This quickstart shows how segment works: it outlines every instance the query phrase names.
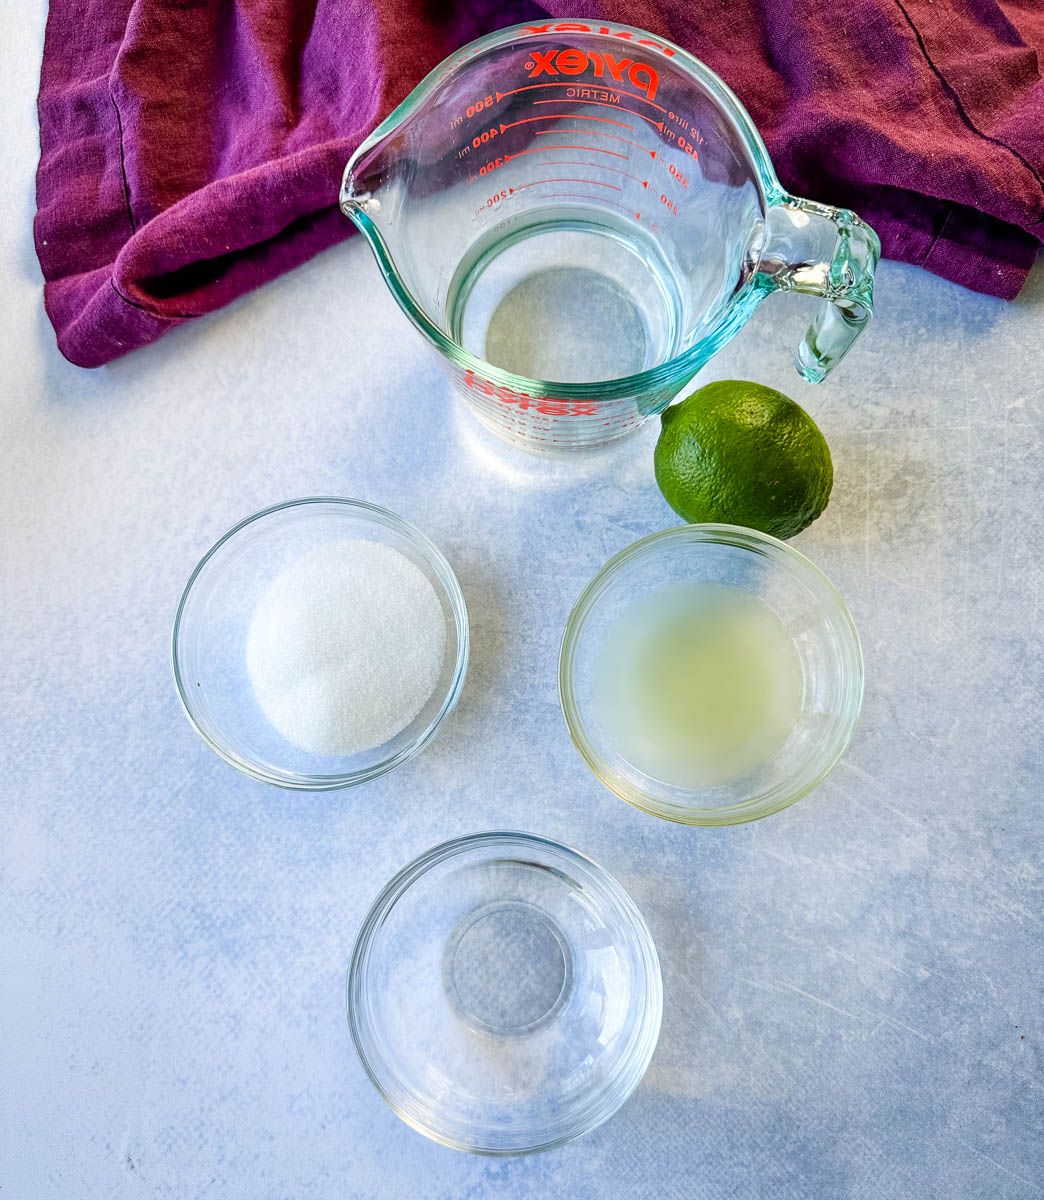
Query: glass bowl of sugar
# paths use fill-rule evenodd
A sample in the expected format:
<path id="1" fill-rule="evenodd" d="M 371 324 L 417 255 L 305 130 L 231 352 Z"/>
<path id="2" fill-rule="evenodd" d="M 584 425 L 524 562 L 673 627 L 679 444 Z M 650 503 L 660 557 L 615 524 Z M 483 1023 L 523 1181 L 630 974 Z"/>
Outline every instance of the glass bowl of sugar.
<path id="1" fill-rule="evenodd" d="M 291 789 L 323 790 L 347 787 L 378 777 L 410 758 L 429 742 L 458 701 L 468 661 L 468 619 L 461 589 L 447 560 L 424 534 L 391 512 L 360 500 L 315 496 L 265 509 L 237 524 L 210 549 L 192 573 L 178 606 L 172 637 L 172 669 L 178 693 L 191 724 L 217 754 L 254 779 Z"/>

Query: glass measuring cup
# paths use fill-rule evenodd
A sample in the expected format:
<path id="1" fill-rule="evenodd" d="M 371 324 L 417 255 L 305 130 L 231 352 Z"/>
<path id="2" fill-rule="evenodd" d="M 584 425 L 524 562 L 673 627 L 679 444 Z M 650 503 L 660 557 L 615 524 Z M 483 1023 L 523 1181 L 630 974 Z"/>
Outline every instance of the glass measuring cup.
<path id="1" fill-rule="evenodd" d="M 849 211 L 789 196 L 778 182 L 761 138 L 739 101 L 717 76 L 683 49 L 631 27 L 570 21 L 515 25 L 472 42 L 432 71 L 354 153 L 344 172 L 339 205 L 366 236 L 396 301 L 439 353 L 445 369 L 479 420 L 502 437 L 532 451 L 596 446 L 622 436 L 665 407 L 772 291 L 793 291 L 822 296 L 824 301 L 797 352 L 796 368 L 807 381 L 819 383 L 844 355 L 871 317 L 874 271 L 881 247 L 873 230 Z"/>

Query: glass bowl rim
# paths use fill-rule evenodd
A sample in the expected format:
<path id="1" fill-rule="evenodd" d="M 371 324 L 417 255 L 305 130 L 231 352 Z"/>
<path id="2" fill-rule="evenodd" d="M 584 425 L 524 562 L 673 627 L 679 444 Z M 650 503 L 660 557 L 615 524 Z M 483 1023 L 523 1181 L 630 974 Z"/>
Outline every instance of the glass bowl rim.
<path id="1" fill-rule="evenodd" d="M 599 569 L 577 598 L 567 619 L 559 654 L 558 687 L 560 704 L 571 740 L 590 770 L 605 787 L 640 811 L 683 824 L 708 827 L 740 824 L 771 815 L 798 801 L 820 784 L 838 762 L 850 741 L 860 712 L 864 688 L 864 663 L 859 635 L 841 593 L 815 563 L 791 545 L 759 530 L 722 523 L 703 523 L 676 526 L 645 536 L 621 550 Z M 825 617 L 842 638 L 842 704 L 837 712 L 836 729 L 822 756 L 812 760 L 808 769 L 736 804 L 699 808 L 659 798 L 628 780 L 604 761 L 586 733 L 573 688 L 573 666 L 577 645 L 588 615 L 625 565 L 674 544 L 724 544 L 763 555 L 777 568 L 787 569 L 809 587 Z"/>
<path id="2" fill-rule="evenodd" d="M 346 1007 L 351 1038 L 366 1076 L 390 1109 L 410 1127 L 432 1140 L 453 1149 L 493 1157 L 513 1157 L 542 1152 L 575 1140 L 609 1119 L 624 1104 L 644 1077 L 658 1042 L 662 1018 L 663 989 L 660 963 L 651 931 L 631 896 L 611 873 L 580 851 L 553 839 L 516 830 L 492 829 L 455 837 L 430 848 L 397 871 L 369 906 L 353 945 L 346 978 Z M 361 1003 L 370 955 L 378 929 L 404 895 L 435 866 L 483 845 L 496 849 L 536 847 L 576 863 L 600 883 L 633 932 L 647 984 L 641 1033 L 623 1073 L 595 1098 L 603 1103 L 588 1103 L 568 1126 L 543 1140 L 503 1147 L 482 1145 L 438 1128 L 418 1102 L 411 1110 L 407 1100 L 416 1098 L 415 1093 L 400 1084 L 401 1096 L 385 1084 L 377 1067 L 386 1061 L 379 1051 L 371 1020 L 364 1018 L 366 1005 Z"/>
<path id="3" fill-rule="evenodd" d="M 465 601 L 454 571 L 438 547 L 418 528 L 384 507 L 358 499 L 323 494 L 287 500 L 252 513 L 238 522 L 217 540 L 200 559 L 190 575 L 178 603 L 171 636 L 170 659 L 173 678 L 181 706 L 194 730 L 219 757 L 252 779 L 289 790 L 322 791 L 346 788 L 370 781 L 390 771 L 413 756 L 430 741 L 456 705 L 462 689 L 469 658 L 469 623 Z M 196 581 L 214 556 L 247 528 L 285 511 L 316 505 L 336 506 L 362 515 L 372 526 L 391 528 L 416 547 L 435 575 L 452 612 L 457 638 L 457 651 L 453 677 L 439 710 L 426 727 L 414 740 L 389 757 L 362 769 L 324 774 L 291 773 L 277 774 L 261 767 L 229 746 L 218 742 L 197 720 L 191 698 L 192 692 L 185 685 L 179 665 L 179 647 L 186 607 Z"/>

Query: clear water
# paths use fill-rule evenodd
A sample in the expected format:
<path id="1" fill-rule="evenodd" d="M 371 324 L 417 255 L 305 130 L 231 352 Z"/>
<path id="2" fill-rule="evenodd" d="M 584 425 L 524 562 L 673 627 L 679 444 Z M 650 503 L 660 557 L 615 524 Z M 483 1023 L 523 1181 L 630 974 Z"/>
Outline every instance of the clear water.
<path id="1" fill-rule="evenodd" d="M 459 267 L 448 294 L 447 315 L 451 337 L 477 357 L 527 378 L 566 383 L 588 383 L 624 378 L 668 361 L 679 348 L 682 292 L 654 240 L 600 212 L 589 217 L 574 208 L 565 210 L 543 209 L 497 226 L 477 242 Z"/>
<path id="2" fill-rule="evenodd" d="M 523 376 L 567 382 L 585 382 L 600 378 L 619 378 L 640 371 L 647 359 L 648 335 L 643 317 L 630 295 L 609 278 L 585 267 L 555 267 L 524 277 L 500 301 L 487 326 L 483 357 L 489 362 Z M 602 332 L 601 344 L 595 344 L 591 336 L 592 326 Z"/>
<path id="3" fill-rule="evenodd" d="M 715 787 L 751 774 L 781 749 L 801 713 L 803 674 L 797 649 L 779 617 L 759 598 L 734 587 L 690 581 L 654 591 L 628 608 L 608 630 L 595 665 L 595 692 L 599 719 L 614 746 L 633 767 L 664 783 L 687 788 Z"/>
<path id="4" fill-rule="evenodd" d="M 528 903 L 514 901 L 493 904 L 466 918 L 451 940 L 444 969 L 447 991 L 455 1008 L 469 1025 L 488 1032 L 510 1033 L 529 1029 L 559 1009 L 572 976 L 571 959 L 563 938 L 547 915 Z"/>

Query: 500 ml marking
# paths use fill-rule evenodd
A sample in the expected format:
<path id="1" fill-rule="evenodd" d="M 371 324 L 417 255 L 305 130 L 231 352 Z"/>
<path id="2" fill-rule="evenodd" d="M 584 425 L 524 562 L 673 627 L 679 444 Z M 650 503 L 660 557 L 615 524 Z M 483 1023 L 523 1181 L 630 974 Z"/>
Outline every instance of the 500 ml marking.
<path id="1" fill-rule="evenodd" d="M 465 112 L 466 117 L 470 118 L 480 112 L 487 108 L 492 107 L 495 101 L 493 94 L 487 94 L 484 98 L 480 98 L 473 103 L 467 106 Z M 463 119 L 459 117 L 454 120 L 453 125 L 457 126 Z"/>
<path id="2" fill-rule="evenodd" d="M 496 101 L 493 94 L 489 94 L 466 106 L 465 117 L 470 118 L 486 109 L 493 106 Z M 463 122 L 465 116 L 455 116 L 451 122 L 451 128 L 458 128 Z M 461 157 L 467 150 L 466 146 L 457 157 Z M 476 140 L 472 143 L 477 146 L 480 142 Z"/>

